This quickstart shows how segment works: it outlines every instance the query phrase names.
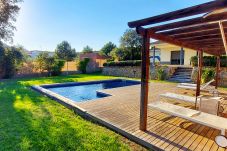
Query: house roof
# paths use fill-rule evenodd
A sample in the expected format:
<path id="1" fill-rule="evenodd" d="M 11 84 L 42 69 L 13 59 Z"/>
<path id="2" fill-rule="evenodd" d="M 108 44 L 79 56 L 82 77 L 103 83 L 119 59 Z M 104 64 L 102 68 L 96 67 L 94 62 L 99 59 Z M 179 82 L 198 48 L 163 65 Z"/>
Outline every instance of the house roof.
<path id="1" fill-rule="evenodd" d="M 221 55 L 227 53 L 227 44 L 226 40 L 227 32 L 227 0 L 215 0 L 210 2 L 202 4 L 179 10 L 164 14 L 143 19 L 131 22 L 128 23 L 129 27 L 136 28 L 138 33 L 142 35 L 146 34 L 151 38 L 172 44 L 182 47 L 188 48 L 199 51 L 203 51 L 210 54 L 215 55 Z M 158 26 L 154 25 L 158 23 L 160 24 Z"/>

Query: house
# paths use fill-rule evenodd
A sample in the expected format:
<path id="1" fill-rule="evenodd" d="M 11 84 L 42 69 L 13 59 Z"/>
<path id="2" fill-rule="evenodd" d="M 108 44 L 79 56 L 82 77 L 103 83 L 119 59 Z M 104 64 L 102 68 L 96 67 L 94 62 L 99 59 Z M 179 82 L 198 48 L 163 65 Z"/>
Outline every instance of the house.
<path id="1" fill-rule="evenodd" d="M 104 63 L 108 61 L 106 60 L 110 58 L 106 56 L 104 56 L 99 54 L 99 52 L 91 52 L 93 53 L 88 53 L 80 54 L 79 58 L 81 59 L 79 60 L 84 60 L 85 58 L 89 58 L 89 62 L 87 66 L 87 72 L 95 72 L 100 71 L 103 66 Z"/>
<path id="2" fill-rule="evenodd" d="M 181 48 L 178 46 L 177 46 L 170 44 L 159 41 L 157 41 L 151 43 L 150 53 L 151 63 L 152 61 L 153 55 L 153 51 L 154 51 L 153 47 L 155 47 L 155 58 L 160 58 L 160 62 L 161 64 L 176 65 L 182 65 L 189 66 L 190 64 L 190 60 L 192 56 L 196 56 L 197 54 L 197 52 L 193 50 L 186 48 Z M 205 56 L 209 54 L 204 53 L 204 57 Z M 157 59 L 154 60 L 157 61 Z"/>

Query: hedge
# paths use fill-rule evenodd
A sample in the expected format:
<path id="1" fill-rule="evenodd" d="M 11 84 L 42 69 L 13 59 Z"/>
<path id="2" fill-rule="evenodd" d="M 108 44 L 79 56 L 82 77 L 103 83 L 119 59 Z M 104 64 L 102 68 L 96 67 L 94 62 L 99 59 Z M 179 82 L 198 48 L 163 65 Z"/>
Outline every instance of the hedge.
<path id="1" fill-rule="evenodd" d="M 203 66 L 214 67 L 216 66 L 216 57 L 214 56 L 204 56 L 203 59 Z M 227 67 L 227 56 L 221 56 L 221 67 Z M 191 62 L 192 66 L 196 66 L 198 65 L 197 60 L 198 62 L 198 58 L 197 56 L 193 56 L 192 58 L 191 56 Z"/>
<path id="2" fill-rule="evenodd" d="M 107 62 L 102 65 L 104 66 L 108 66 L 106 67 L 115 66 L 140 66 L 141 64 L 141 60 L 130 60 L 126 61 L 121 61 L 117 62 L 111 61 L 113 62 Z"/>

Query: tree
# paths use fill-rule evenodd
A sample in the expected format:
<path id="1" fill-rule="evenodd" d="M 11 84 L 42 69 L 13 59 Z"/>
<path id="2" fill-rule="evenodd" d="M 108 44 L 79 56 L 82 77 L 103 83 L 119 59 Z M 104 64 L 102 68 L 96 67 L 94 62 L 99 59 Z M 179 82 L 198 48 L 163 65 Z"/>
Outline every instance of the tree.
<path id="1" fill-rule="evenodd" d="M 15 47 L 1 47 L 0 50 L 1 55 L 0 60 L 0 70 L 2 71 L 2 75 L 0 75 L 4 78 L 9 78 L 13 76 L 19 68 L 21 65 L 24 59 L 23 54 Z"/>
<path id="2" fill-rule="evenodd" d="M 135 30 L 131 29 L 128 29 L 123 35 L 120 40 L 120 47 L 126 51 L 129 51 L 130 53 L 130 59 L 133 60 L 137 60 L 141 59 L 141 52 L 142 44 L 143 40 L 142 42 L 142 37 L 137 34 Z"/>
<path id="3" fill-rule="evenodd" d="M 15 28 L 13 24 L 16 20 L 16 16 L 18 13 L 20 9 L 18 5 L 19 2 L 22 2 L 22 0 L 0 0 L 0 41 L 3 40 L 11 40 L 12 42 L 12 36 L 14 35 L 13 30 L 14 32 Z"/>
<path id="4" fill-rule="evenodd" d="M 111 50 L 111 54 L 110 54 L 112 58 L 115 58 L 113 59 L 119 61 L 128 60 L 128 58 L 127 58 L 129 55 L 128 51 L 126 51 L 121 48 L 115 48 L 115 50 L 114 48 L 112 52 Z"/>
<path id="5" fill-rule="evenodd" d="M 87 46 L 84 47 L 82 51 L 82 53 L 92 53 L 93 51 L 93 49 L 87 45 Z"/>
<path id="6" fill-rule="evenodd" d="M 59 75 L 61 73 L 61 69 L 62 69 L 64 65 L 64 61 L 58 59 L 52 56 L 51 55 L 50 57 L 48 52 L 43 52 L 41 53 L 37 56 L 37 57 L 35 61 L 35 65 L 36 69 L 37 69 L 41 72 L 47 71 L 48 72 L 48 76 L 57 75 Z"/>
<path id="7" fill-rule="evenodd" d="M 55 53 L 57 57 L 58 58 L 66 61 L 67 63 L 67 75 L 68 73 L 68 62 L 73 60 L 76 56 L 76 50 L 74 48 L 72 49 L 70 44 L 66 41 L 65 41 L 61 42 L 61 43 L 57 45 L 57 47 L 55 51 Z"/>
<path id="8" fill-rule="evenodd" d="M 110 56 L 111 51 L 116 48 L 116 45 L 114 43 L 110 42 L 107 43 L 101 48 L 100 53 L 103 55 Z"/>

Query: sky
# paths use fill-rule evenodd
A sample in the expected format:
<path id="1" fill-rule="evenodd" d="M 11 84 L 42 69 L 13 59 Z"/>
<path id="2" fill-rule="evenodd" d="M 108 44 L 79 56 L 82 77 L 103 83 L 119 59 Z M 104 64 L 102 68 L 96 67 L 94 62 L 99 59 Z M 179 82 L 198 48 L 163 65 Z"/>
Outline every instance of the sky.
<path id="1" fill-rule="evenodd" d="M 16 28 L 13 45 L 22 45 L 29 50 L 33 50 L 54 51 L 58 43 L 62 42 L 63 40 L 67 40 L 76 51 L 79 52 L 87 45 L 93 48 L 93 50 L 100 50 L 104 44 L 110 41 L 118 45 L 120 38 L 128 27 L 127 22 L 153 16 L 183 8 L 207 2 L 212 0 L 24 0 L 24 2 L 20 5 L 21 9 L 17 17 L 17 20 L 15 24 Z"/>

